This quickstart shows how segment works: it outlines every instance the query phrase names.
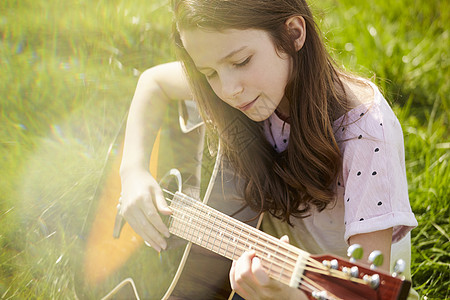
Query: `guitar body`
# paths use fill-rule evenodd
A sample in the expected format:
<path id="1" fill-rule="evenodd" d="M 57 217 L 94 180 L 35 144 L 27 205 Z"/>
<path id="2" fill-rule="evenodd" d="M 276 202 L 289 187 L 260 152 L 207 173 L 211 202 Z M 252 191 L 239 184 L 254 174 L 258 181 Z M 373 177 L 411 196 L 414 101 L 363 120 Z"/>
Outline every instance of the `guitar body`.
<path id="1" fill-rule="evenodd" d="M 75 285 L 78 298 L 98 299 L 103 297 L 112 299 L 227 299 L 231 292 L 228 275 L 231 264 L 229 260 L 175 236 L 168 239 L 168 249 L 159 254 L 145 245 L 143 241 L 128 224 L 124 225 L 119 239 L 113 239 L 112 232 L 114 227 L 117 202 L 120 196 L 121 188 L 119 173 L 121 157 L 121 141 L 117 141 L 109 158 L 109 166 L 103 180 L 103 187 L 99 190 L 87 215 L 85 230 L 82 234 L 85 240 L 82 258 L 79 264 L 83 266 L 76 274 Z M 172 106 L 169 110 L 152 153 L 150 168 L 152 174 L 158 179 L 174 166 L 181 171 L 184 187 L 183 192 L 197 199 L 200 195 L 200 180 L 204 133 L 204 126 L 197 126 L 189 132 L 183 132 L 176 121 L 180 112 L 195 114 L 195 111 L 182 109 Z M 208 205 L 227 214 L 232 214 L 242 208 L 243 200 L 236 192 L 233 175 L 229 168 L 225 165 L 217 175 Z M 233 217 L 243 221 L 253 219 L 256 215 L 246 208 Z M 255 220 L 251 225 L 257 225 Z"/>

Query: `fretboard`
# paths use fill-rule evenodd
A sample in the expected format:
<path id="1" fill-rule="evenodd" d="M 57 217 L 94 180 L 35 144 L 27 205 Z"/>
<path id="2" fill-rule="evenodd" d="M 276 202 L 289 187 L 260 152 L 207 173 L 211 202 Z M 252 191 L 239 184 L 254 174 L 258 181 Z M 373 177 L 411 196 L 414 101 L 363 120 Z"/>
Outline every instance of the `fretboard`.
<path id="1" fill-rule="evenodd" d="M 245 251 L 254 250 L 257 256 L 261 259 L 262 265 L 266 272 L 273 278 L 286 284 L 290 284 L 293 272 L 298 272 L 298 260 L 299 256 L 308 256 L 308 253 L 288 244 L 280 242 L 281 241 L 269 235 L 216 210 L 204 204 L 181 193 L 176 193 L 172 200 L 171 207 L 173 213 L 170 218 L 169 229 L 171 233 L 232 260 L 238 259 Z"/>

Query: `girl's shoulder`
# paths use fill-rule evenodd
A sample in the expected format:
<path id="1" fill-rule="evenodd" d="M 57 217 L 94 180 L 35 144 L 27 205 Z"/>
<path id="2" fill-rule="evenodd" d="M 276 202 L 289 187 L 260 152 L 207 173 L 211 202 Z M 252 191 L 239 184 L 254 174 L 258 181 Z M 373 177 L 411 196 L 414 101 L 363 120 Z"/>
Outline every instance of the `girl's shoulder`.
<path id="1" fill-rule="evenodd" d="M 374 99 L 378 90 L 374 84 L 368 80 L 364 79 L 356 78 L 351 78 L 347 79 L 344 79 L 345 92 L 346 92 L 349 110 L 351 110 L 359 106 L 372 102 Z"/>
<path id="2" fill-rule="evenodd" d="M 336 139 L 344 141 L 362 136 L 370 136 L 374 138 L 381 139 L 387 139 L 386 130 L 396 136 L 402 132 L 401 127 L 395 114 L 387 101 L 376 85 L 368 80 L 361 79 L 367 87 L 353 87 L 354 101 L 349 110 L 332 123 Z"/>
<path id="3" fill-rule="evenodd" d="M 370 119 L 376 122 L 381 121 L 382 118 L 389 115 L 395 118 L 395 116 L 390 106 L 376 85 L 367 79 L 356 79 L 346 83 L 346 93 L 348 96 L 348 110 L 333 122 L 333 127 L 336 128 L 349 125 Z M 366 116 L 371 114 L 371 118 L 362 118 Z"/>

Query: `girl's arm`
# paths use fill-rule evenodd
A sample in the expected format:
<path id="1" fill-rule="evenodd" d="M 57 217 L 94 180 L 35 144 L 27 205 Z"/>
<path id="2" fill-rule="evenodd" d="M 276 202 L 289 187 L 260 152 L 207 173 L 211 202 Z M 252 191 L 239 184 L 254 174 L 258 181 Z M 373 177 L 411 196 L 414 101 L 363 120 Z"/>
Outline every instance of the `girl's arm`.
<path id="1" fill-rule="evenodd" d="M 169 236 L 168 230 L 162 221 L 158 212 L 165 214 L 170 214 L 159 185 L 149 172 L 149 163 L 151 150 L 162 122 L 163 116 L 169 102 L 175 100 L 182 100 L 192 98 L 188 83 L 184 74 L 181 63 L 174 62 L 156 66 L 145 71 L 140 77 L 130 108 L 127 122 L 122 160 L 120 170 L 122 189 L 120 212 L 135 231 L 157 251 L 166 247 L 166 243 L 162 236 Z"/>
<path id="2" fill-rule="evenodd" d="M 169 102 L 173 100 L 184 100 L 192 97 L 180 62 L 174 62 L 156 66 L 147 70 L 140 76 L 130 109 L 126 128 L 124 149 L 122 162 L 120 172 L 123 177 L 129 170 L 133 170 L 139 169 L 147 171 L 150 157 L 150 152 L 156 137 L 156 135 L 162 123 L 163 116 Z"/>
<path id="3" fill-rule="evenodd" d="M 256 258 L 253 250 L 245 253 L 236 261 L 234 261 L 229 275 L 232 288 L 238 293 L 246 299 L 294 299 L 307 299 L 304 293 L 298 289 L 294 289 L 270 279 L 263 269 L 260 260 Z M 392 228 L 368 233 L 355 235 L 349 238 L 350 244 L 360 244 L 364 250 L 364 256 L 362 261 L 366 261 L 370 253 L 375 250 L 381 251 L 384 256 L 384 262 L 379 268 L 389 273 L 392 234 Z M 287 235 L 281 238 L 281 242 L 289 242 Z"/>

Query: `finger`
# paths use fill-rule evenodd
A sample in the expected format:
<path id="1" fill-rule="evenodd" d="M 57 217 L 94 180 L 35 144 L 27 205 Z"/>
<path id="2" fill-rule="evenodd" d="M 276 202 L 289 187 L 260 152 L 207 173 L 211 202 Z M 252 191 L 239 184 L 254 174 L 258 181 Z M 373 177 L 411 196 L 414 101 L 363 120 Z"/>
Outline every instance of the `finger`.
<path id="1" fill-rule="evenodd" d="M 280 240 L 280 241 L 285 243 L 289 243 L 289 237 L 286 235 L 285 235 L 281 237 Z"/>
<path id="2" fill-rule="evenodd" d="M 258 257 L 254 257 L 252 261 L 252 266 L 251 264 L 252 272 L 255 278 L 260 285 L 266 285 L 268 284 L 270 279 L 269 277 L 264 270 L 262 266 L 261 261 Z"/>
<path id="3" fill-rule="evenodd" d="M 253 251 L 248 251 L 243 253 L 236 262 L 235 265 L 234 276 L 234 280 L 235 290 L 244 298 L 248 299 L 250 295 L 256 295 L 256 291 L 253 286 L 256 284 L 254 276 L 251 270 L 251 266 L 252 260 L 255 255 L 255 251 L 251 250 Z"/>
<path id="4" fill-rule="evenodd" d="M 167 247 L 167 244 L 165 240 L 155 228 L 149 221 L 146 217 L 144 213 L 139 209 L 135 209 L 133 212 L 133 217 L 128 219 L 129 224 L 135 231 L 139 235 L 153 247 L 153 248 L 159 252 Z"/>
<path id="5" fill-rule="evenodd" d="M 244 282 L 237 283 L 236 278 L 237 261 L 233 261 L 232 266 L 230 270 L 229 277 L 230 275 L 230 283 L 233 290 L 238 294 L 245 299 L 250 300 L 252 295 L 253 297 L 256 295 L 256 291 L 247 284 Z"/>
<path id="6" fill-rule="evenodd" d="M 165 237 L 169 237 L 170 236 L 169 231 L 167 227 L 162 220 L 152 201 L 153 200 L 149 198 L 151 197 L 146 197 L 143 201 L 143 209 L 142 207 L 143 212 L 150 223 L 155 227 L 157 231 L 164 235 Z"/>
<path id="7" fill-rule="evenodd" d="M 165 215 L 169 215 L 173 213 L 172 212 L 170 208 L 168 206 L 163 193 L 160 187 L 159 186 L 155 188 L 154 187 L 153 191 L 155 202 L 159 211 L 163 214 Z"/>
<path id="8" fill-rule="evenodd" d="M 236 290 L 236 286 L 235 275 L 235 268 L 236 262 L 237 261 L 233 260 L 231 268 L 229 274 L 230 283 L 232 290 Z"/>
<path id="9" fill-rule="evenodd" d="M 161 252 L 161 248 L 158 243 L 148 236 L 145 232 L 141 230 L 137 227 L 131 223 L 129 223 L 132 227 L 135 232 L 144 239 L 145 243 L 147 243 L 147 246 L 149 246 L 154 249 L 158 252 Z"/>

